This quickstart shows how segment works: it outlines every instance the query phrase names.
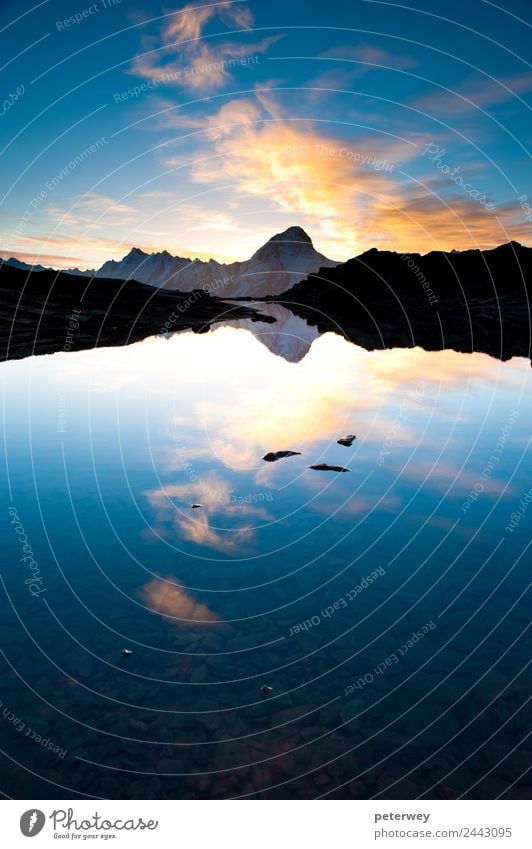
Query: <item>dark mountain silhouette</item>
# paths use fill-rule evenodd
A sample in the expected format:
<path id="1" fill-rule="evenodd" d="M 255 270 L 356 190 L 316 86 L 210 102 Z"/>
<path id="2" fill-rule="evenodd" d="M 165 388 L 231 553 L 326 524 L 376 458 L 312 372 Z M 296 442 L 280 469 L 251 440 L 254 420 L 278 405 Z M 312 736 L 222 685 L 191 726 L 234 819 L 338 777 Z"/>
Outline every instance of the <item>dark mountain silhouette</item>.
<path id="1" fill-rule="evenodd" d="M 332 331 L 367 349 L 420 346 L 428 350 L 452 349 L 463 352 L 483 352 L 504 360 L 516 355 L 530 357 L 531 334 L 529 296 L 532 283 L 532 249 L 513 242 L 491 250 L 407 255 L 373 249 L 335 268 L 323 267 L 278 296 L 264 298 L 266 315 L 257 312 L 251 304 L 235 307 L 197 290 L 185 293 L 117 279 L 85 277 L 49 270 L 28 272 L 4 263 L 0 268 L 0 312 L 3 357 L 11 358 L 60 350 L 73 350 L 101 345 L 122 345 L 159 333 L 184 329 L 205 330 L 215 321 L 240 326 L 253 332 L 271 351 L 294 363 L 303 357 L 318 334 Z M 256 253 L 258 261 L 283 248 L 285 234 L 278 234 Z M 78 328 L 65 348 L 70 316 L 76 308 Z"/>
<path id="2" fill-rule="evenodd" d="M 7 258 L 9 259 L 2 260 L 2 263 L 25 271 L 34 271 L 38 272 L 47 270 L 51 270 L 50 269 L 39 264 L 33 265 L 29 264 L 14 257 Z"/>
<path id="3" fill-rule="evenodd" d="M 202 290 L 189 293 L 154 289 L 136 281 L 121 281 L 80 277 L 48 270 L 31 273 L 5 264 L 0 267 L 0 354 L 3 359 L 18 359 L 29 355 L 128 344 L 151 335 L 189 329 L 203 333 L 214 323 L 224 319 L 256 319 L 259 313 L 246 307 L 229 304 L 211 297 Z M 267 317 L 261 317 L 261 321 L 275 321 Z"/>
<path id="4" fill-rule="evenodd" d="M 397 253 L 372 249 L 334 268 L 322 268 L 275 299 L 323 331 L 332 330 L 367 348 L 402 347 L 420 346 L 430 350 L 449 348 L 465 352 L 482 351 L 504 359 L 514 356 L 530 356 L 530 297 L 532 286 L 532 249 L 511 241 L 494 249 L 429 253 L 425 255 Z"/>

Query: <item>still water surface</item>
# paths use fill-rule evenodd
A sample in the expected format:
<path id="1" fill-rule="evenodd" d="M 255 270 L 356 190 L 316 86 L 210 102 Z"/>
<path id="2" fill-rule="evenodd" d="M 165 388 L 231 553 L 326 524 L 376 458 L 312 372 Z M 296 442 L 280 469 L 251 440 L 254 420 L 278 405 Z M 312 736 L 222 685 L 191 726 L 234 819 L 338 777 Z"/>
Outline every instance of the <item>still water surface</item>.
<path id="1" fill-rule="evenodd" d="M 262 798 L 371 798 L 530 796 L 530 673 L 530 557 L 530 362 L 519 358 L 504 364 L 486 355 L 402 349 L 369 352 L 282 313 L 277 325 L 234 323 L 201 335 L 184 333 L 119 348 L 42 356 L 2 364 L 5 452 L 2 463 L 1 749 L 4 775 L 13 797 L 208 798 L 251 796 Z M 301 454 L 266 464 L 263 454 L 282 449 Z M 312 471 L 316 462 L 345 466 L 349 473 Z M 350 449 L 335 442 L 349 432 L 357 436 Z"/>

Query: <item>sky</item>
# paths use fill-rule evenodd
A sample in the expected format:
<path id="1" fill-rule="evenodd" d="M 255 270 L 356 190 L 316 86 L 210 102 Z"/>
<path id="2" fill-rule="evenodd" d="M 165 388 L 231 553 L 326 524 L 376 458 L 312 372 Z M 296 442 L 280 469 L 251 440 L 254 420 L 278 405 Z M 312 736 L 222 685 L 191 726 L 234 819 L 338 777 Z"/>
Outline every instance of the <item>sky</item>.
<path id="1" fill-rule="evenodd" d="M 532 69 L 531 64 L 532 2 L 505 0 L 504 6 L 482 0 L 409 0 L 413 5 L 382 0 L 230 2 L 166 5 L 128 0 L 1 0 L 0 33 L 2 40 L 0 110 L 0 255 L 53 266 L 92 268 L 125 255 L 134 246 L 186 257 L 230 261 L 247 258 L 271 236 L 293 225 L 304 227 L 321 253 L 341 262 L 372 247 L 407 252 L 493 247 L 513 239 L 530 245 L 532 221 L 531 148 Z"/>

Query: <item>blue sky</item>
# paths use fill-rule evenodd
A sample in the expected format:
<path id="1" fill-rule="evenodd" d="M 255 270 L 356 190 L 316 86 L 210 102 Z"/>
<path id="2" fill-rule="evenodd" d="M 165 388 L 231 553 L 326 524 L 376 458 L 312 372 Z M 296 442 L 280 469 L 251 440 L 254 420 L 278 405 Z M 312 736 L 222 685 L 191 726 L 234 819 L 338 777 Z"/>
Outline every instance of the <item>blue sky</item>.
<path id="1" fill-rule="evenodd" d="M 164 5 L 112 0 L 28 3 L 4 1 L 0 10 L 3 56 L 0 131 L 0 253 L 61 266 L 95 267 L 108 258 L 120 258 L 132 247 L 227 260 L 246 258 L 272 234 L 294 224 L 305 227 L 322 253 L 340 261 L 371 247 L 408 251 L 493 246 L 513 238 L 530 245 L 532 193 L 528 152 L 532 138 L 531 4 L 515 0 L 500 8 L 490 2 L 423 2 L 414 7 L 370 0 L 321 4 L 268 2 Z"/>

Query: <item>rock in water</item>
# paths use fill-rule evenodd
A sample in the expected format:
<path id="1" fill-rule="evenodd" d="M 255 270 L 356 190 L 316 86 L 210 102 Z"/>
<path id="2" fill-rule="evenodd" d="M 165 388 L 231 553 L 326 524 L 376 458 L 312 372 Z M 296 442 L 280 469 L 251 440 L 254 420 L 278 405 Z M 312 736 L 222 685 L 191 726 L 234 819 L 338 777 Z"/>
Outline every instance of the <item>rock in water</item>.
<path id="1" fill-rule="evenodd" d="M 264 695 L 268 695 L 272 693 L 273 692 L 273 688 L 269 685 L 263 684 L 261 687 L 261 693 Z"/>
<path id="2" fill-rule="evenodd" d="M 351 471 L 344 467 L 336 465 L 331 465 L 323 463 L 309 466 L 310 469 L 323 471 L 346 472 Z"/>
<path id="3" fill-rule="evenodd" d="M 301 452 L 289 451 L 278 451 L 276 452 L 268 452 L 262 459 L 268 462 L 274 462 L 280 459 L 287 457 L 299 455 L 301 454 Z"/>
<path id="4" fill-rule="evenodd" d="M 356 436 L 354 435 L 347 435 L 337 440 L 337 444 L 348 447 L 351 447 L 353 442 L 356 438 Z"/>
<path id="5" fill-rule="evenodd" d="M 122 655 L 125 657 L 130 656 L 133 654 L 132 650 L 127 649 L 123 649 L 122 651 Z"/>

